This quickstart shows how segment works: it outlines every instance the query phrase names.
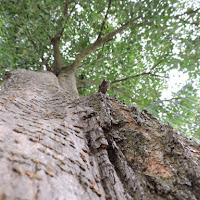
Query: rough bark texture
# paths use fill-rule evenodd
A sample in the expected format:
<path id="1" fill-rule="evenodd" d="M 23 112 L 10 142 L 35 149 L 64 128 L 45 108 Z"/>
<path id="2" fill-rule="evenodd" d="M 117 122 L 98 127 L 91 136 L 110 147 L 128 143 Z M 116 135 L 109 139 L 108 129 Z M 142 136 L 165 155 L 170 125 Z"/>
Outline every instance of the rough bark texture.
<path id="1" fill-rule="evenodd" d="M 197 143 L 177 134 L 170 125 L 161 124 L 158 120 L 146 111 L 140 111 L 135 107 L 128 107 L 116 99 L 108 97 L 101 93 L 77 99 L 71 99 L 71 95 L 61 87 L 56 76 L 50 72 L 32 72 L 24 70 L 17 70 L 9 75 L 4 81 L 0 95 L 0 195 L 0 199 L 31 199 L 88 200 L 132 200 L 175 200 L 196 200 L 200 199 L 200 147 Z"/>

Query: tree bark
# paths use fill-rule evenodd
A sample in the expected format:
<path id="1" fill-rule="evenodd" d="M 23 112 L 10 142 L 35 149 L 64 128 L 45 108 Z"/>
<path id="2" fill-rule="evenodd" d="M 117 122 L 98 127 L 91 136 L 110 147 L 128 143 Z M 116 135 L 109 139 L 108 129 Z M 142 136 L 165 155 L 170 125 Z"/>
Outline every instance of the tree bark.
<path id="1" fill-rule="evenodd" d="M 59 45 L 60 41 L 60 37 L 57 36 L 57 37 L 52 38 L 51 42 L 53 46 L 53 50 L 54 54 L 53 53 L 54 61 L 52 67 L 52 69 L 54 73 L 54 74 L 58 75 L 60 73 L 62 66 L 62 57 L 60 51 Z"/>
<path id="2" fill-rule="evenodd" d="M 73 70 L 71 66 L 70 66 L 63 68 L 59 74 L 58 76 L 58 80 L 60 85 L 65 91 L 66 92 L 69 94 L 71 99 L 73 99 L 78 98 L 79 94 L 78 93 L 76 82 L 76 78 L 75 73 L 77 72 Z"/>
<path id="3" fill-rule="evenodd" d="M 135 107 L 126 106 L 123 102 L 100 93 L 89 96 L 74 99 L 73 95 L 61 87 L 58 79 L 52 72 L 37 72 L 22 70 L 17 70 L 5 77 L 0 96 L 0 195 L 0 199 L 33 199 L 41 200 L 45 199 L 88 200 L 164 200 L 198 200 L 200 196 L 200 145 L 195 142 L 177 134 L 170 125 L 163 124 L 145 110 L 140 111 Z"/>

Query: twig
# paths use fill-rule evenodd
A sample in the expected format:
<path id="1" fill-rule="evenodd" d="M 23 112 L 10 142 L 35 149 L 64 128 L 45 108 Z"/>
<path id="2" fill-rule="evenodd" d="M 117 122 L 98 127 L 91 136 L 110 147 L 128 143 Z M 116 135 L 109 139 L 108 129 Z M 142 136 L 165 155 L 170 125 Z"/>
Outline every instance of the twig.
<path id="1" fill-rule="evenodd" d="M 189 15 L 190 14 L 197 13 L 200 9 L 200 8 L 195 9 L 197 10 L 193 10 L 187 11 L 182 14 L 176 15 L 175 18 L 180 18 L 178 17 L 182 16 L 186 14 Z"/>
<path id="2" fill-rule="evenodd" d="M 150 72 L 146 72 L 131 76 L 121 79 L 113 81 L 110 83 L 112 84 L 123 81 L 125 81 L 132 78 L 132 79 L 140 76 L 149 75 L 157 77 L 166 78 L 170 78 L 166 76 L 162 76 L 155 74 L 153 74 L 152 71 L 163 61 L 167 58 L 169 54 L 168 53 L 165 57 L 155 64 L 153 66 L 149 71 Z"/>
<path id="3" fill-rule="evenodd" d="M 63 11 L 63 16 L 61 16 L 60 20 L 59 18 L 60 23 L 56 29 L 58 30 L 55 35 L 54 37 L 50 37 L 51 40 L 56 38 L 59 39 L 62 37 L 64 30 L 64 26 L 65 28 L 66 23 L 71 15 L 71 14 L 73 11 L 77 3 L 75 3 L 71 10 L 69 14 L 68 13 L 68 9 L 70 4 L 76 1 L 73 0 L 69 2 L 67 1 L 69 0 L 65 0 L 65 5 Z"/>
<path id="4" fill-rule="evenodd" d="M 101 38 L 102 32 L 103 34 L 103 30 L 105 26 L 105 25 L 108 15 L 109 10 L 111 6 L 112 0 L 109 0 L 107 11 L 104 18 L 100 31 L 98 38 L 98 39 Z"/>
<path id="5" fill-rule="evenodd" d="M 182 99 L 177 97 L 175 98 L 167 99 L 161 100 L 159 100 L 163 102 L 164 101 L 169 101 Z"/>
<path id="6" fill-rule="evenodd" d="M 63 35 L 64 29 L 67 22 L 71 15 L 74 10 L 77 3 L 75 3 L 70 12 L 66 19 L 65 21 L 64 19 L 64 24 L 60 33 L 60 37 Z M 69 3 L 75 2 L 73 1 Z M 65 14 L 64 16 L 66 16 Z"/>
<path id="7" fill-rule="evenodd" d="M 162 76 L 155 74 L 150 73 L 152 72 L 143 72 L 145 73 L 141 73 L 136 75 L 131 76 L 121 79 L 116 80 L 111 82 L 111 84 L 113 84 L 118 82 L 125 81 L 129 79 L 131 79 L 142 76 L 149 75 L 157 77 L 166 78 L 170 78 L 166 76 Z"/>
<path id="8" fill-rule="evenodd" d="M 165 55 L 163 59 L 162 59 L 158 62 L 155 64 L 154 65 L 150 70 L 150 72 L 153 70 L 163 61 L 169 56 L 169 53 Z"/>

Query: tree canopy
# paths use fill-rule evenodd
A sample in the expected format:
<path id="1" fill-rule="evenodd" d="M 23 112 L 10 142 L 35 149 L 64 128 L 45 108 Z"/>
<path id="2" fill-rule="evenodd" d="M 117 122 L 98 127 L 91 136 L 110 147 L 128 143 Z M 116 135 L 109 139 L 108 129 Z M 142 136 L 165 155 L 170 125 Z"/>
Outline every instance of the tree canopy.
<path id="1" fill-rule="evenodd" d="M 79 0 L 59 0 L 55 1 L 49 0 L 1 0 L 0 17 L 0 78 L 1 80 L 6 71 L 22 68 L 33 70 L 47 70 L 58 74 L 60 69 L 64 67 L 73 66 L 76 71 L 78 88 L 80 95 L 85 95 L 97 91 L 98 86 L 104 78 L 110 81 L 109 95 L 114 95 L 123 100 L 128 104 L 137 103 L 141 108 L 150 107 L 160 100 L 163 89 L 167 89 L 169 77 L 169 72 L 173 69 L 187 73 L 189 77 L 187 84 L 179 91 L 179 95 L 185 98 L 186 92 L 192 92 L 192 100 L 199 104 L 199 98 L 197 92 L 192 83 L 195 79 L 199 84 L 199 79 L 200 69 L 199 65 L 200 45 L 200 4 L 199 0 L 188 1 L 184 0 L 168 0 L 164 1 L 156 0 L 87 0 L 83 1 Z M 190 109 L 194 109 L 197 114 L 188 114 L 175 123 L 185 124 L 184 118 L 191 116 L 197 124 L 199 117 L 199 110 L 194 107 L 192 103 L 176 99 L 176 102 L 172 104 L 171 110 L 176 113 L 177 107 L 175 103 L 180 104 L 184 107 L 178 107 L 186 114 L 185 108 Z M 162 104 L 153 110 L 159 113 L 164 112 Z M 174 115 L 171 111 L 168 116 L 174 119 Z"/>

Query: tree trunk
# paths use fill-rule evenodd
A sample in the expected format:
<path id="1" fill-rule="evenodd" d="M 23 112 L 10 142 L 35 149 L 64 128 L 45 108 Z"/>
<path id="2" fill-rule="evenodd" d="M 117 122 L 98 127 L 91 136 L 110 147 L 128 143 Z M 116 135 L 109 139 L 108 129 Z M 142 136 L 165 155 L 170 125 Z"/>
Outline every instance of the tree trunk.
<path id="1" fill-rule="evenodd" d="M 0 199 L 13 199 L 44 200 L 48 199 L 69 200 L 147 200 L 196 200 L 200 199 L 200 147 L 197 143 L 177 134 L 170 125 L 161 124 L 158 120 L 146 111 L 140 111 L 135 107 L 128 107 L 117 99 L 108 97 L 101 93 L 95 94 L 81 98 L 76 98 L 60 86 L 63 82 L 58 80 L 52 72 L 37 72 L 22 70 L 17 70 L 5 77 L 0 97 Z"/>
<path id="2" fill-rule="evenodd" d="M 76 83 L 75 71 L 71 68 L 71 66 L 67 67 L 66 67 L 62 70 L 61 71 L 58 76 L 58 81 L 60 85 L 62 88 L 63 89 L 69 94 L 71 99 L 74 99 L 78 97 L 78 92 L 77 88 Z"/>

